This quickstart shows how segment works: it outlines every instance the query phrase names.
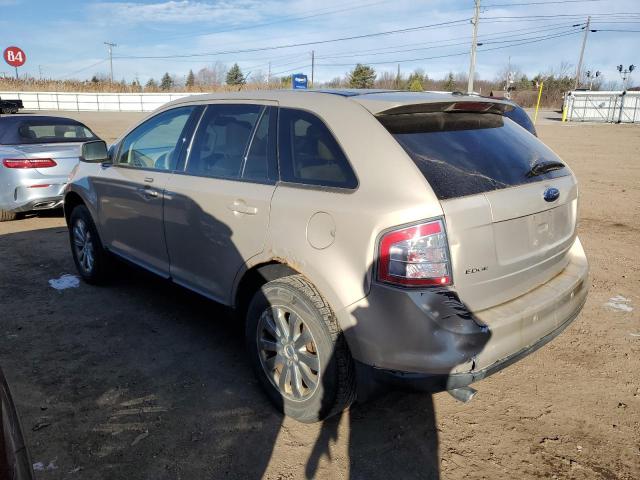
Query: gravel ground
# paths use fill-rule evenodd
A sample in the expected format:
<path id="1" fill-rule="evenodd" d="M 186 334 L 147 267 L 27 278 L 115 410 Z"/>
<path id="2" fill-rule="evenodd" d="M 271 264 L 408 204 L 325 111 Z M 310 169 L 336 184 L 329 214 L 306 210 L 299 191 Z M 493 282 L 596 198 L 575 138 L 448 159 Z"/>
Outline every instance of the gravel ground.
<path id="1" fill-rule="evenodd" d="M 50 287 L 47 281 L 75 271 L 69 252 L 64 220 L 55 214 L 0 224 L 0 362 L 14 391 L 38 479 L 180 479 L 229 478 L 248 479 L 505 478 L 640 479 L 640 126 L 563 124 L 544 114 L 538 128 L 541 138 L 569 162 L 580 180 L 581 200 L 579 232 L 591 263 L 591 293 L 582 314 L 566 332 L 541 350 L 479 384 L 477 398 L 464 406 L 445 394 L 391 394 L 318 425 L 302 425 L 275 414 L 244 360 L 241 331 L 224 308 L 143 272 L 123 266 L 118 280 L 103 288 L 81 285 L 60 292 Z M 72 113 L 109 141 L 142 114 Z"/>

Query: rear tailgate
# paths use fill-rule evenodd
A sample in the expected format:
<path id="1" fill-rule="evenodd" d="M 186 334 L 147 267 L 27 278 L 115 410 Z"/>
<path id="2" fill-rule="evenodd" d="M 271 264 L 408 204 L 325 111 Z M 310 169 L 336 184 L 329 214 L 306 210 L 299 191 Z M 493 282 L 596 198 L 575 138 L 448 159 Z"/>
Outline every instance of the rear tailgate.
<path id="1" fill-rule="evenodd" d="M 542 182 L 441 202 L 446 218 L 455 286 L 462 300 L 474 311 L 485 309 L 505 302 L 523 294 L 541 285 L 562 271 L 569 261 L 567 254 L 574 242 L 577 210 L 577 187 L 573 176 L 567 176 L 548 182 Z M 560 191 L 560 198 L 552 205 L 544 201 L 544 191 L 551 185 Z"/>
<path id="2" fill-rule="evenodd" d="M 468 110 L 459 101 L 438 112 L 418 112 L 378 115 L 380 120 L 407 152 L 439 198 L 444 212 L 452 263 L 453 283 L 462 301 L 473 311 L 479 311 L 508 301 L 522 295 L 546 282 L 561 271 L 568 264 L 568 252 L 574 242 L 577 211 L 577 184 L 571 172 L 554 153 L 535 137 L 496 110 L 472 111 L 475 107 L 470 102 Z"/>

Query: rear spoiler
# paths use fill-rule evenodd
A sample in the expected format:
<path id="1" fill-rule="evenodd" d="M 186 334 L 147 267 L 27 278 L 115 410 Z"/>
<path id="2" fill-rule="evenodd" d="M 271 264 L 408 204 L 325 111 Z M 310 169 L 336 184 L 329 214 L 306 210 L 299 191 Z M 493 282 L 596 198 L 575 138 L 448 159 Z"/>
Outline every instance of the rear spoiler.
<path id="1" fill-rule="evenodd" d="M 464 100 L 452 102 L 433 102 L 404 105 L 392 108 L 378 113 L 377 116 L 395 115 L 404 114 L 418 114 L 448 112 L 455 113 L 459 112 L 466 113 L 490 113 L 503 115 L 506 112 L 513 110 L 513 105 L 505 102 L 490 100 L 475 100 Z"/>

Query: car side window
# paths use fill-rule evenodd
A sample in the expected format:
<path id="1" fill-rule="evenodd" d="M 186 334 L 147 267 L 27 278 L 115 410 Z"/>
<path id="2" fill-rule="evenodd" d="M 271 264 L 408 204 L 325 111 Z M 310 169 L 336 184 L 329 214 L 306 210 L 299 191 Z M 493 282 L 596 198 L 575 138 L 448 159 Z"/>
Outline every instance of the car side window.
<path id="1" fill-rule="evenodd" d="M 312 113 L 295 109 L 281 108 L 279 115 L 279 146 L 280 174 L 283 181 L 305 184 L 353 189 L 357 187 L 357 179 L 344 153 L 324 122 Z"/>
<path id="2" fill-rule="evenodd" d="M 165 111 L 153 117 L 142 124 L 125 137 L 120 148 L 116 164 L 135 168 L 165 170 L 175 170 L 180 149 L 179 143 L 183 136 L 183 132 L 189 118 L 195 107 L 191 106 L 184 106 Z"/>
<path id="3" fill-rule="evenodd" d="M 187 160 L 186 173 L 199 176 L 232 179 L 240 179 L 252 133 L 260 117 L 264 107 L 260 105 L 242 104 L 216 104 L 208 106 L 200 122 Z"/>
<path id="4" fill-rule="evenodd" d="M 241 173 L 241 178 L 245 180 L 268 183 L 274 183 L 278 180 L 277 161 L 277 139 L 276 134 L 277 126 L 276 122 L 277 116 L 277 109 L 274 107 L 266 107 L 255 130 Z"/>

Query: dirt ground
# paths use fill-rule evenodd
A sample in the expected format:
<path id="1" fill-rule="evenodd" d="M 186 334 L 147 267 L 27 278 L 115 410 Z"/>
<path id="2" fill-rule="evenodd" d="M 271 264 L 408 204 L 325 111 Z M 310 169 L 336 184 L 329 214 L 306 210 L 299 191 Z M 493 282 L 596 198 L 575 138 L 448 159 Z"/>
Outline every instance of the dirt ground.
<path id="1" fill-rule="evenodd" d="M 540 137 L 569 163 L 579 178 L 581 197 L 579 233 L 591 263 L 591 290 L 585 309 L 571 327 L 549 345 L 507 369 L 475 385 L 479 392 L 472 403 L 461 405 L 446 393 L 434 395 L 393 393 L 321 424 L 303 425 L 275 414 L 244 360 L 241 332 L 224 308 L 142 272 L 124 266 L 118 280 L 103 288 L 82 285 L 58 292 L 47 281 L 74 272 L 63 219 L 53 215 L 0 224 L 0 362 L 13 389 L 38 479 L 274 479 L 503 478 L 640 479 L 640 126 L 562 124 L 546 116 L 539 126 Z M 107 139 L 113 139 L 141 114 L 75 114 Z M 617 295 L 625 298 L 612 301 L 618 308 L 604 305 Z"/>

